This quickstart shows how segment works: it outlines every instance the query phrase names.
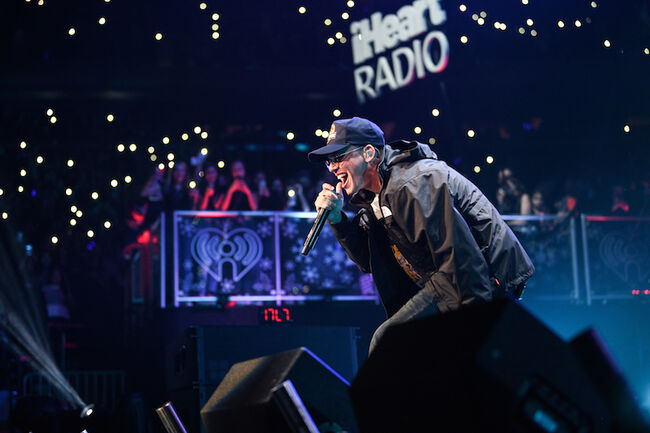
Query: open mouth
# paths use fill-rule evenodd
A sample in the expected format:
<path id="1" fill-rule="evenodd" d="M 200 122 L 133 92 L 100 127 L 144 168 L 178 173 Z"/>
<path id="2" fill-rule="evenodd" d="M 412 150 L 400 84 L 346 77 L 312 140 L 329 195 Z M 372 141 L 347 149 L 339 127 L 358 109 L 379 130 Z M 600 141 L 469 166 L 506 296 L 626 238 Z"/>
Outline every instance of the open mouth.
<path id="1" fill-rule="evenodd" d="M 337 177 L 340 183 L 341 182 L 342 184 L 342 189 L 345 189 L 347 185 L 348 175 L 345 173 L 343 173 L 337 176 Z"/>

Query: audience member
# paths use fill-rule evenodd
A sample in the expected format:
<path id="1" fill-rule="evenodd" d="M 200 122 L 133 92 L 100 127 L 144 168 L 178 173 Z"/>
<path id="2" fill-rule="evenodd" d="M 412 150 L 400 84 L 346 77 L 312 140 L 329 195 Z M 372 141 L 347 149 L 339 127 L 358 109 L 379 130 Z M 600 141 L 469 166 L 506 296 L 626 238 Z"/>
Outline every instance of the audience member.
<path id="1" fill-rule="evenodd" d="M 223 204 L 225 197 L 225 190 L 218 181 L 219 175 L 216 166 L 212 165 L 208 165 L 205 169 L 204 176 L 200 183 L 198 199 L 195 205 L 195 210 L 220 210 Z"/>
<path id="2" fill-rule="evenodd" d="M 222 206 L 222 210 L 246 211 L 257 210 L 257 204 L 254 196 L 247 184 L 245 178 L 246 173 L 244 165 L 241 161 L 234 161 L 231 167 L 231 172 L 233 180 L 226 193 L 223 205 Z"/>

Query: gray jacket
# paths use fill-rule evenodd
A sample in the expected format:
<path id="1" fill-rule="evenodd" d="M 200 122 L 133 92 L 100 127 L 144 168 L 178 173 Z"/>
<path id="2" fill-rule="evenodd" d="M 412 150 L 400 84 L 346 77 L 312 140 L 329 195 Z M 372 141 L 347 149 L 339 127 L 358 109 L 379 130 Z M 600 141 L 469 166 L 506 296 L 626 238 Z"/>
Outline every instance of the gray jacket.
<path id="1" fill-rule="evenodd" d="M 391 316 L 420 289 L 399 267 L 390 248 L 394 244 L 424 280 L 424 287 L 431 292 L 441 312 L 447 311 L 468 304 L 491 300 L 495 295 L 514 290 L 534 274 L 534 267 L 520 243 L 494 207 L 476 186 L 442 161 L 425 145 L 415 142 L 398 141 L 385 146 L 385 158 L 378 170 L 383 183 L 379 196 L 380 206 L 387 211 L 379 221 L 369 207 L 376 194 L 362 189 L 350 201 L 362 209 L 350 221 L 344 214 L 341 223 L 331 225 L 333 232 L 348 255 L 363 272 L 371 272 L 387 314 Z"/>

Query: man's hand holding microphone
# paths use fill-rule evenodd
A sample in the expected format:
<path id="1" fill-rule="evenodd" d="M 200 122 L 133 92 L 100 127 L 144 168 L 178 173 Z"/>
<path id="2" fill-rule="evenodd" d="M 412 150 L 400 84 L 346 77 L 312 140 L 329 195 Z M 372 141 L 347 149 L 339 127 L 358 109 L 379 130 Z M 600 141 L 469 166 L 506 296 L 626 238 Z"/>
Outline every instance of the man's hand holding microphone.
<path id="1" fill-rule="evenodd" d="M 322 190 L 318 195 L 315 201 L 315 208 L 320 212 L 322 208 L 330 212 L 327 215 L 327 219 L 330 223 L 335 224 L 341 221 L 341 215 L 343 204 L 343 196 L 341 191 L 342 187 L 342 183 L 340 181 L 335 187 L 327 183 L 322 184 Z"/>

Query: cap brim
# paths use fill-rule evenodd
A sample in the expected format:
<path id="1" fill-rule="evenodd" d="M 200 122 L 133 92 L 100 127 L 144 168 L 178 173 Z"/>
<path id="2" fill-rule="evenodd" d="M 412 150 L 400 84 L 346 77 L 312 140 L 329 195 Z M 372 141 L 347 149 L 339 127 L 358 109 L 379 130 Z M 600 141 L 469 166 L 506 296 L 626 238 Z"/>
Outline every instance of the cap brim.
<path id="1" fill-rule="evenodd" d="M 331 154 L 339 151 L 344 148 L 348 146 L 347 144 L 329 144 L 313 151 L 308 154 L 308 160 L 311 162 L 322 162 L 326 160 L 327 156 Z"/>

